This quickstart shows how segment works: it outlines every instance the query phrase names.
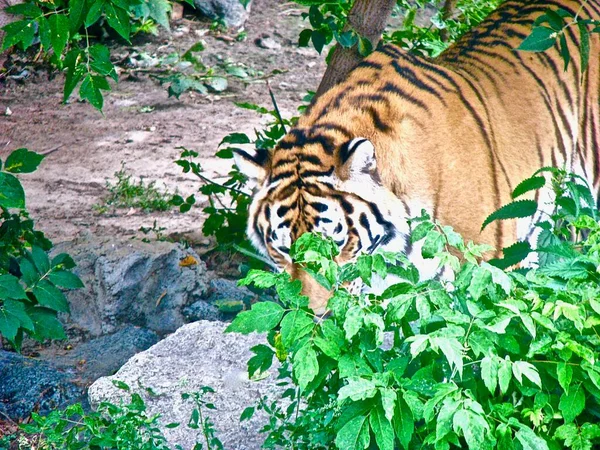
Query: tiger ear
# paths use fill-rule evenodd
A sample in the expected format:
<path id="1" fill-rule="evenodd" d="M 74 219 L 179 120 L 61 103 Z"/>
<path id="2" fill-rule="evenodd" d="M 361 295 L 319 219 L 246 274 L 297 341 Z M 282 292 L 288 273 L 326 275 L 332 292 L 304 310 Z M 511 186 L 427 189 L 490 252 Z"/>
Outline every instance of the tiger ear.
<path id="1" fill-rule="evenodd" d="M 233 152 L 234 161 L 240 172 L 247 176 L 252 183 L 259 184 L 266 178 L 268 168 L 270 164 L 270 154 L 267 150 L 259 149 L 254 153 L 249 152 L 239 149 L 238 149 Z"/>
<path id="2" fill-rule="evenodd" d="M 368 174 L 372 172 L 376 169 L 376 163 L 374 147 L 372 143 L 368 139 L 359 137 L 349 141 L 341 147 L 339 156 L 341 165 L 349 175 L 356 174 Z"/>

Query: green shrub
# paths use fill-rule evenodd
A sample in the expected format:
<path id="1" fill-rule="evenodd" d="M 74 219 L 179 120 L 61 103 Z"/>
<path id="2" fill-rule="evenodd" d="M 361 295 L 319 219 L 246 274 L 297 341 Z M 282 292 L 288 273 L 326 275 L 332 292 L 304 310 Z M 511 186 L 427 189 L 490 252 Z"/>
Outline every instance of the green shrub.
<path id="1" fill-rule="evenodd" d="M 72 405 L 61 411 L 54 411 L 44 417 L 33 412 L 31 423 L 21 425 L 22 434 L 19 438 L 23 448 L 50 450 L 171 450 L 160 428 L 160 414 L 149 416 L 143 399 L 138 393 L 131 393 L 131 401 L 117 405 L 109 402 L 101 402 L 96 411 L 86 412 L 80 404 Z M 212 422 L 205 411 L 215 409 L 214 405 L 205 399 L 206 394 L 215 392 L 209 387 L 203 387 L 197 392 L 182 394 L 182 399 L 192 402 L 194 406 L 187 426 L 195 430 L 199 429 L 203 432 L 205 446 L 201 443 L 197 443 L 192 450 L 213 450 L 224 449 L 216 435 Z M 120 389 L 129 392 L 131 387 L 120 381 L 114 380 L 113 384 Z M 179 423 L 165 424 L 166 428 L 177 428 Z M 178 444 L 173 450 L 183 450 Z"/>
<path id="2" fill-rule="evenodd" d="M 343 449 L 411 449 L 488 448 L 537 450 L 566 448 L 587 449 L 600 445 L 600 340 L 597 327 L 600 322 L 600 229 L 596 207 L 589 190 L 580 178 L 549 168 L 557 198 L 552 220 L 540 222 L 539 268 L 506 271 L 480 259 L 488 247 L 465 243 L 453 229 L 430 220 L 425 214 L 411 222 L 413 242 L 424 240 L 423 257 L 435 258 L 454 274 L 453 281 L 421 280 L 415 267 L 402 255 L 383 253 L 363 256 L 340 267 L 333 261 L 339 250 L 332 240 L 306 234 L 293 244 L 290 255 L 323 286 L 334 291 L 329 302 L 330 317 L 316 317 L 308 307 L 308 298 L 301 295 L 301 284 L 284 273 L 253 271 L 240 283 L 277 289 L 280 303 L 262 302 L 239 314 L 227 330 L 241 333 L 268 332 L 268 343 L 255 346 L 248 367 L 251 376 L 268 370 L 276 356 L 281 362 L 280 378 L 289 384 L 286 407 L 264 400 L 257 406 L 271 414 L 265 448 L 281 445 L 298 449 L 338 448 Z M 397 281 L 380 294 L 352 294 L 346 286 L 357 278 L 369 286 L 374 276 L 383 277 L 394 275 Z M 519 186 L 515 195 L 547 185 L 546 178 L 536 175 Z M 519 204 L 496 218 L 526 215 Z M 565 235 L 577 237 L 575 243 L 564 240 Z M 250 417 L 255 410 L 251 407 L 242 417 Z"/>
<path id="3" fill-rule="evenodd" d="M 35 230 L 33 221 L 29 217 L 25 204 L 25 194 L 20 182 L 14 174 L 29 173 L 36 170 L 44 156 L 21 148 L 13 152 L 8 156 L 0 173 L 0 336 L 8 340 L 15 348 L 19 349 L 25 334 L 39 341 L 47 339 L 61 339 L 66 337 L 57 316 L 57 312 L 69 312 L 69 307 L 66 298 L 60 289 L 74 289 L 84 287 L 79 278 L 70 271 L 75 265 L 72 259 L 66 254 L 60 254 L 50 259 L 48 253 L 53 245 L 42 232 Z"/>

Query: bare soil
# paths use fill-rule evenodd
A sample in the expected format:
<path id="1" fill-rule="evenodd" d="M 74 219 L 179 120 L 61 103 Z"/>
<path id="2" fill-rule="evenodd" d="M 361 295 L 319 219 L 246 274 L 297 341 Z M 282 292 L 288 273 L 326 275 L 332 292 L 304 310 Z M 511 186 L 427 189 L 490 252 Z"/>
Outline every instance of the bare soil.
<path id="1" fill-rule="evenodd" d="M 106 180 L 115 181 L 115 174 L 124 163 L 128 172 L 149 181 L 156 180 L 158 186 L 187 195 L 196 191 L 201 183 L 192 175 L 183 173 L 175 163 L 182 146 L 199 152 L 206 175 L 218 181 L 228 173 L 232 162 L 214 157 L 220 140 L 231 131 L 251 133 L 266 121 L 251 111 L 240 109 L 233 102 L 251 102 L 270 107 L 270 98 L 264 81 L 247 84 L 231 79 L 229 89 L 218 95 L 183 94 L 180 99 L 168 98 L 166 88 L 141 71 L 130 77 L 124 73 L 105 98 L 104 116 L 74 95 L 68 104 L 61 104 L 64 79 L 62 73 L 52 79 L 44 70 L 34 70 L 31 77 L 23 82 L 8 80 L 0 83 L 0 157 L 4 159 L 12 150 L 22 147 L 38 152 L 50 152 L 37 172 L 21 177 L 27 196 L 28 207 L 39 228 L 56 242 L 72 239 L 80 233 L 122 236 L 139 235 L 139 227 L 164 227 L 167 233 L 199 234 L 203 220 L 201 207 L 183 215 L 176 211 L 148 213 L 138 210 L 113 210 L 100 214 L 95 207 L 107 196 Z M 131 45 L 111 42 L 111 53 L 117 60 L 133 52 L 159 56 L 177 51 L 182 53 L 202 37 L 208 44 L 202 59 L 210 64 L 227 58 L 266 73 L 279 69 L 287 71 L 269 80 L 283 116 L 297 115 L 296 109 L 307 90 L 315 90 L 325 69 L 324 58 L 311 49 L 297 47 L 297 36 L 304 26 L 299 12 L 292 4 L 271 0 L 255 0 L 246 26 L 247 40 L 235 42 L 222 35 L 205 34 L 211 22 L 187 13 L 184 18 L 172 24 L 172 34 L 162 30 L 160 36 L 139 38 Z M 256 41 L 267 35 L 282 46 L 279 50 L 260 48 Z M 5 115 L 8 107 L 12 114 Z"/>

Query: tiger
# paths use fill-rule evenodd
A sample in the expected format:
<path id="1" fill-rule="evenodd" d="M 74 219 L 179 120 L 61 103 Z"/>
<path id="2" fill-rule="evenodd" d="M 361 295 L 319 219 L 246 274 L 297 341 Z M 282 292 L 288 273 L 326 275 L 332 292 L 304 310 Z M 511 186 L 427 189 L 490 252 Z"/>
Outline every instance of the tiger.
<path id="1" fill-rule="evenodd" d="M 581 19 L 600 19 L 600 0 L 515 0 L 502 3 L 493 13 L 434 60 L 411 53 L 391 44 L 380 45 L 341 82 L 319 97 L 273 150 L 236 151 L 235 163 L 254 185 L 247 230 L 251 243 L 280 269 L 301 280 L 313 311 L 325 312 L 330 293 L 293 263 L 289 255 L 291 243 L 305 232 L 317 232 L 329 237 L 339 246 L 338 264 L 354 260 L 358 255 L 379 249 L 405 253 L 425 278 L 437 276 L 438 267 L 422 257 L 419 245 L 411 245 L 408 220 L 424 210 L 441 223 L 451 226 L 466 239 L 500 248 L 532 235 L 531 224 L 524 219 L 494 222 L 482 232 L 479 228 L 488 215 L 510 201 L 514 187 L 543 166 L 561 167 L 585 177 L 597 198 L 600 181 L 600 35 L 591 34 L 589 66 L 583 74 L 579 58 L 573 58 L 567 71 L 557 49 L 539 53 L 515 50 L 531 32 L 535 20 L 548 9 L 560 8 Z M 579 54 L 580 36 L 575 27 L 568 27 L 564 33 L 571 56 Z"/>

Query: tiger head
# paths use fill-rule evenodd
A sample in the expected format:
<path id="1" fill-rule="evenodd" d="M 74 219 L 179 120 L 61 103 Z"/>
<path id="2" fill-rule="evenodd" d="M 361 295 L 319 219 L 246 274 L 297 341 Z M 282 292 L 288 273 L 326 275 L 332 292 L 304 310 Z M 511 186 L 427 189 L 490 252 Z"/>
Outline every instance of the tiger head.
<path id="1" fill-rule="evenodd" d="M 289 253 L 291 244 L 305 232 L 316 232 L 333 239 L 340 249 L 337 261 L 339 265 L 352 260 L 362 253 L 371 253 L 379 248 L 395 251 L 405 251 L 408 244 L 407 206 L 380 182 L 373 144 L 366 138 L 341 139 L 337 141 L 331 137 L 315 136 L 301 130 L 293 130 L 273 152 L 262 150 L 255 152 L 238 151 L 235 155 L 236 165 L 248 178 L 255 189 L 250 207 L 247 233 L 253 245 L 280 269 L 288 271 L 291 276 L 303 282 L 303 293 L 309 297 L 311 308 L 318 313 L 324 313 L 330 293 L 292 263 Z"/>

